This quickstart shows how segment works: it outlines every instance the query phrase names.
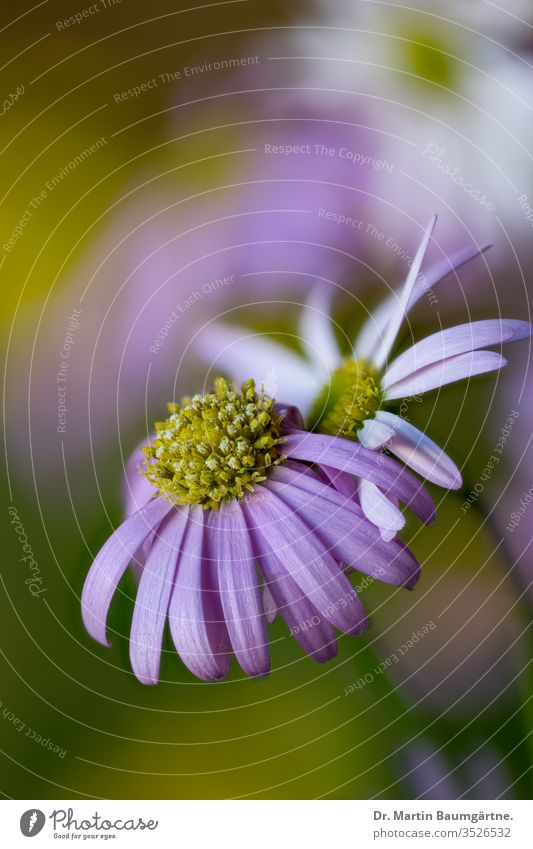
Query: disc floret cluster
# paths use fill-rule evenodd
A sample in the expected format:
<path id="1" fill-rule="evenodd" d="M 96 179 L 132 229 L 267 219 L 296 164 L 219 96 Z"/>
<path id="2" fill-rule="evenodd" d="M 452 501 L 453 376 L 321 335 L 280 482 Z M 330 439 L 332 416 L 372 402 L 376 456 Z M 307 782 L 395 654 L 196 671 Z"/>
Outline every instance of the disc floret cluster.
<path id="1" fill-rule="evenodd" d="M 363 360 L 345 359 L 341 366 L 332 372 L 329 384 L 323 387 L 313 403 L 310 415 L 310 429 L 315 429 L 319 432 L 351 439 L 357 439 L 357 432 L 367 418 L 371 418 L 380 407 L 381 399 L 378 370 Z"/>
<path id="2" fill-rule="evenodd" d="M 282 417 L 274 411 L 274 399 L 257 390 L 253 379 L 243 383 L 240 390 L 233 389 L 223 378 L 217 378 L 214 392 L 182 399 L 181 404 L 168 404 L 170 416 L 167 420 L 156 424 L 156 438 L 144 449 L 147 459 L 142 472 L 158 493 L 177 505 L 200 505 L 205 509 L 218 509 L 223 501 L 233 498 L 242 499 L 246 493 L 254 490 L 254 485 L 265 480 L 269 468 L 283 461 L 279 446 L 285 441 L 280 432 Z"/>

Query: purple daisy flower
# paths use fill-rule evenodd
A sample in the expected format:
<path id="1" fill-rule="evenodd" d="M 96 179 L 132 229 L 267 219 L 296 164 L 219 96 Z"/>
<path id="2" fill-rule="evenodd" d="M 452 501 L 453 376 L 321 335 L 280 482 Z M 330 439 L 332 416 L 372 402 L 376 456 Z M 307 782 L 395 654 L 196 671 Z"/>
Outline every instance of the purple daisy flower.
<path id="1" fill-rule="evenodd" d="M 419 577 L 419 565 L 410 550 L 399 540 L 383 541 L 376 527 L 365 518 L 354 492 L 349 490 L 347 471 L 378 486 L 388 497 L 405 503 L 426 524 L 434 518 L 433 501 L 416 477 L 387 456 L 383 457 L 345 439 L 303 432 L 296 408 L 279 406 L 248 380 L 239 391 L 218 378 L 214 392 L 169 405 L 170 416 L 133 455 L 126 468 L 126 518 L 102 547 L 87 576 L 82 595 L 82 613 L 86 628 L 95 639 L 107 646 L 106 619 L 116 587 L 129 565 L 134 563 L 139 582 L 130 635 L 130 654 L 133 670 L 142 683 L 155 684 L 159 677 L 162 640 L 167 618 L 175 647 L 188 669 L 201 679 L 214 680 L 226 677 L 233 653 L 248 676 L 265 675 L 269 670 L 268 623 L 279 611 L 304 651 L 319 663 L 336 655 L 336 631 L 353 636 L 367 627 L 367 615 L 348 576 L 351 568 L 394 585 L 411 588 Z"/>
<path id="2" fill-rule="evenodd" d="M 300 335 L 307 357 L 303 357 L 274 342 L 250 334 L 244 338 L 241 329 L 221 324 L 210 325 L 201 335 L 197 346 L 202 356 L 238 380 L 244 367 L 254 376 L 263 372 L 265 361 L 276 376 L 277 389 L 282 396 L 291 397 L 305 416 L 308 429 L 357 441 L 371 451 L 386 449 L 427 480 L 447 489 L 458 489 L 462 484 L 461 474 L 455 463 L 434 441 L 395 411 L 400 401 L 463 379 L 498 370 L 507 364 L 500 354 L 484 348 L 531 337 L 532 327 L 528 322 L 512 319 L 496 319 L 471 322 L 437 332 L 415 344 L 389 362 L 404 319 L 419 299 L 451 273 L 486 249 L 467 248 L 419 276 L 422 262 L 436 223 L 434 215 L 425 232 L 400 293 L 393 292 L 364 324 L 353 347 L 353 355 L 347 358 L 340 351 L 335 338 L 328 299 L 322 287 L 315 289 L 301 319 Z M 381 528 L 384 538 L 388 538 L 403 525 L 404 519 L 396 504 L 373 480 L 360 478 L 358 482 L 358 496 L 364 515 Z"/>

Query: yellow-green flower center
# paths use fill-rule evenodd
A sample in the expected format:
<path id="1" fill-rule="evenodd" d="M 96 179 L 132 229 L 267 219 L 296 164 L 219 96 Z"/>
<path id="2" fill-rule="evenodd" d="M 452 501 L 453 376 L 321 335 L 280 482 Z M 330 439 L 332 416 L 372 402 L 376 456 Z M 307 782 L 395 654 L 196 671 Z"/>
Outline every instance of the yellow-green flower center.
<path id="1" fill-rule="evenodd" d="M 313 404 L 309 421 L 309 427 L 323 433 L 357 440 L 357 432 L 365 419 L 371 418 L 379 408 L 381 401 L 378 371 L 370 364 L 352 359 L 346 359 L 340 367 L 332 373 L 330 383 L 323 387 Z"/>
<path id="2" fill-rule="evenodd" d="M 274 411 L 274 399 L 256 391 L 254 380 L 245 381 L 240 391 L 233 388 L 221 377 L 215 381 L 215 392 L 183 399 L 181 404 L 168 404 L 170 417 L 165 421 L 156 424 L 156 438 L 144 450 L 148 460 L 141 471 L 160 494 L 176 504 L 202 505 L 206 509 L 218 509 L 222 501 L 234 498 L 242 498 L 247 491 L 253 491 L 255 484 L 265 480 L 268 469 L 284 459 L 279 452 L 279 445 L 286 440 L 280 434 L 281 416 Z"/>

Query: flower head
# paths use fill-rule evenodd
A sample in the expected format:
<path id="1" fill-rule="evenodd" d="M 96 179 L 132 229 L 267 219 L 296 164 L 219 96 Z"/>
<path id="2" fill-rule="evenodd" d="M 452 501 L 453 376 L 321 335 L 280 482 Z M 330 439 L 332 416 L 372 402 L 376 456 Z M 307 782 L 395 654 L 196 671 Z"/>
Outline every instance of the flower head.
<path id="1" fill-rule="evenodd" d="M 366 363 L 347 358 L 332 371 L 329 384 L 324 386 L 313 402 L 309 417 L 310 427 L 321 432 L 356 439 L 357 432 L 366 419 L 376 413 L 381 405 L 381 394 L 377 369 Z"/>
<path id="2" fill-rule="evenodd" d="M 184 399 L 181 405 L 169 404 L 170 417 L 165 421 L 156 424 L 156 437 L 144 451 L 150 460 L 143 472 L 153 487 L 175 504 L 199 504 L 205 509 L 218 509 L 222 502 L 231 497 L 242 498 L 246 491 L 253 491 L 253 485 L 265 480 L 267 470 L 271 465 L 280 463 L 279 446 L 285 440 L 280 434 L 281 416 L 275 412 L 273 399 L 257 393 L 253 380 L 243 384 L 240 392 L 230 387 L 222 377 L 215 382 L 215 392 Z"/>
<path id="3" fill-rule="evenodd" d="M 436 222 L 435 215 L 425 231 L 404 285 L 399 293 L 393 292 L 363 325 L 349 358 L 342 356 L 335 338 L 328 300 L 321 289 L 316 289 L 302 315 L 301 338 L 307 354 L 305 359 L 272 342 L 249 337 L 243 340 L 239 331 L 226 325 L 211 325 L 202 335 L 198 345 L 203 356 L 229 372 L 237 380 L 243 362 L 249 370 L 267 361 L 279 377 L 278 389 L 281 396 L 291 397 L 306 417 L 308 429 L 357 441 L 368 449 L 390 452 L 426 479 L 445 488 L 456 489 L 461 486 L 461 474 L 453 460 L 424 433 L 398 414 L 397 408 L 399 401 L 460 380 L 500 369 L 507 363 L 499 353 L 483 349 L 491 346 L 531 337 L 532 327 L 528 322 L 512 319 L 500 319 L 477 321 L 442 330 L 420 341 L 390 360 L 404 320 L 416 302 L 449 274 L 485 250 L 467 249 L 419 277 L 420 268 Z M 364 514 L 377 524 L 387 536 L 393 529 L 383 525 L 383 517 L 387 510 L 383 493 L 369 480 L 359 480 L 359 497 Z"/>
<path id="4" fill-rule="evenodd" d="M 130 636 L 130 656 L 135 675 L 146 685 L 158 682 L 163 634 L 167 618 L 174 643 L 184 663 L 198 677 L 210 681 L 226 677 L 233 653 L 247 675 L 265 675 L 269 670 L 267 624 L 279 611 L 305 652 L 321 663 L 336 654 L 336 630 L 353 636 L 367 627 L 367 616 L 347 573 L 351 568 L 394 585 L 412 587 L 419 576 L 419 566 L 411 551 L 398 540 L 384 541 L 375 526 L 363 514 L 348 474 L 370 481 L 391 500 L 405 502 L 425 523 L 433 520 L 433 502 L 416 478 L 394 461 L 341 438 L 304 432 L 297 409 L 278 405 L 247 380 L 238 391 L 219 379 L 214 391 L 170 406 L 170 415 L 144 447 L 138 447 L 126 469 L 126 518 L 105 543 L 89 571 L 82 594 L 82 613 L 87 630 L 96 639 L 107 645 L 106 622 L 110 604 L 120 579 L 130 564 L 135 564 L 139 582 Z"/>

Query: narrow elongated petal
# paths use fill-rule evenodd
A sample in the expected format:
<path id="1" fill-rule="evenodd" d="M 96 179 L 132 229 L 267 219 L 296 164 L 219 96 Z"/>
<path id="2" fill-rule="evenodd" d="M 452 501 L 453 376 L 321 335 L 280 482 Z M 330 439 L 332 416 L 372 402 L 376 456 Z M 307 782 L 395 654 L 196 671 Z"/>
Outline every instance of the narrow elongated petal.
<path id="1" fill-rule="evenodd" d="M 385 400 L 390 400 L 420 395 L 427 391 L 464 379 L 498 370 L 507 365 L 507 360 L 497 353 L 490 351 L 475 351 L 450 358 L 428 366 L 389 386 L 384 394 Z"/>
<path id="2" fill-rule="evenodd" d="M 284 403 L 275 403 L 275 412 L 283 418 L 282 428 L 284 432 L 288 432 L 290 430 L 305 430 L 305 424 L 300 410 L 296 406 Z"/>
<path id="3" fill-rule="evenodd" d="M 310 487 L 306 490 L 287 481 L 282 483 L 272 477 L 269 481 L 269 489 L 281 498 L 306 524 L 338 560 L 371 576 L 395 585 L 412 587 L 419 576 L 419 566 L 412 553 L 397 540 L 384 543 L 377 527 L 366 519 L 359 508 L 329 487 L 320 494 L 315 484 L 306 478 L 301 479 L 301 486 Z M 283 553 L 284 563 L 286 553 L 284 549 Z"/>
<path id="4" fill-rule="evenodd" d="M 301 312 L 300 327 L 300 337 L 310 361 L 319 375 L 325 372 L 325 378 L 323 382 L 326 383 L 328 374 L 339 366 L 341 357 L 333 329 L 331 318 L 331 294 L 326 291 L 323 286 L 316 286 L 312 292 L 305 307 Z"/>
<path id="5" fill-rule="evenodd" d="M 183 541 L 169 607 L 169 624 L 173 640 L 180 657 L 193 674 L 204 680 L 215 680 L 224 678 L 228 674 L 231 658 L 231 647 L 224 620 L 214 576 L 216 577 L 216 561 L 210 562 L 210 551 L 205 544 L 205 514 L 201 506 L 190 509 L 190 518 Z"/>
<path id="6" fill-rule="evenodd" d="M 332 555 L 300 517 L 296 515 L 285 500 L 273 492 L 270 485 L 257 487 L 260 498 L 250 499 L 247 508 L 254 533 L 260 532 L 290 576 L 326 621 L 344 633 L 355 634 L 367 627 L 366 614 L 356 592 Z"/>
<path id="7" fill-rule="evenodd" d="M 272 550 L 262 534 L 253 531 L 253 520 L 249 519 L 254 547 L 271 594 L 292 635 L 299 643 L 304 651 L 317 662 L 326 662 L 337 654 L 337 644 L 334 629 L 319 613 L 301 589 L 289 575 L 284 568 L 281 561 Z"/>
<path id="8" fill-rule="evenodd" d="M 272 625 L 278 614 L 278 605 L 272 594 L 268 584 L 263 587 L 263 607 L 267 623 Z"/>
<path id="9" fill-rule="evenodd" d="M 149 439 L 146 439 L 139 443 L 128 459 L 125 466 L 125 475 L 123 485 L 123 498 L 126 516 L 132 515 L 135 512 L 140 509 L 154 497 L 155 491 L 147 479 L 139 473 L 139 467 L 143 466 L 147 459 L 142 449 L 148 444 Z"/>
<path id="10" fill-rule="evenodd" d="M 336 469 L 321 464 L 320 468 L 321 472 L 325 475 L 334 488 L 340 493 L 350 499 L 357 498 L 358 489 L 356 479 L 345 473 Z"/>
<path id="11" fill-rule="evenodd" d="M 375 450 L 383 446 L 394 436 L 394 432 L 386 425 L 376 419 L 373 419 L 364 421 L 362 426 L 357 433 L 358 438 L 363 446 L 370 450 Z"/>
<path id="12" fill-rule="evenodd" d="M 356 511 L 361 514 L 361 511 L 358 499 L 358 480 L 352 476 L 337 469 L 322 464 L 318 467 L 314 469 L 297 461 L 287 460 L 283 463 L 283 468 L 287 470 L 292 470 L 297 474 L 290 479 L 296 484 L 300 475 L 305 475 L 321 486 L 330 485 L 348 501 L 346 503 L 352 502 Z M 284 472 L 282 471 L 281 475 L 283 479 Z M 304 490 L 306 485 L 301 485 Z"/>
<path id="13" fill-rule="evenodd" d="M 349 501 L 354 501 L 357 510 L 360 510 L 358 502 L 358 482 L 354 477 L 337 469 L 322 464 L 313 469 L 309 466 L 296 461 L 287 459 L 283 464 L 281 468 L 281 477 L 285 479 L 285 470 L 291 470 L 296 474 L 291 476 L 291 480 L 297 485 L 298 479 L 301 475 L 305 475 L 321 487 L 331 484 L 335 489 Z"/>
<path id="14" fill-rule="evenodd" d="M 478 248 L 474 246 L 463 249 L 455 254 L 438 262 L 416 281 L 408 304 L 408 313 L 424 294 L 435 287 L 443 280 L 473 258 L 479 256 L 491 247 L 490 243 Z M 397 298 L 397 294 L 392 294 L 383 300 L 367 319 L 359 333 L 354 345 L 354 357 L 372 361 L 380 341 L 383 337 Z"/>
<path id="15" fill-rule="evenodd" d="M 395 305 L 398 296 L 394 293 L 384 298 L 372 311 L 364 323 L 358 334 L 353 346 L 353 355 L 355 359 L 364 360 L 370 362 L 374 362 L 374 356 L 378 347 L 384 336 L 394 310 Z"/>
<path id="16" fill-rule="evenodd" d="M 126 519 L 109 538 L 99 552 L 90 569 L 83 588 L 81 601 L 82 615 L 85 626 L 90 635 L 104 645 L 109 645 L 106 636 L 106 620 L 113 595 L 119 582 L 127 567 L 146 538 L 157 529 L 161 522 L 174 506 L 163 498 L 156 498 L 136 513 Z"/>
<path id="17" fill-rule="evenodd" d="M 462 482 L 460 472 L 453 460 L 434 442 L 417 428 L 400 417 L 388 412 L 380 411 L 377 415 L 393 428 L 395 432 L 395 437 L 388 445 L 390 451 L 417 472 L 433 483 L 451 489 L 459 489 Z"/>
<path id="18" fill-rule="evenodd" d="M 382 527 L 379 528 L 382 540 L 388 542 L 395 538 L 396 534 L 396 530 L 388 530 Z M 390 495 L 386 498 L 398 508 L 399 508 L 399 504 L 398 499 L 394 496 Z"/>
<path id="19" fill-rule="evenodd" d="M 497 319 L 473 322 L 449 328 L 431 335 L 414 345 L 396 358 L 386 372 L 381 385 L 386 388 L 425 367 L 464 353 L 507 342 L 513 342 L 530 337 L 533 329 L 529 322 L 508 319 L 504 320 Z"/>
<path id="20" fill-rule="evenodd" d="M 420 270 L 421 265 L 436 223 L 437 218 L 435 214 L 426 229 L 419 247 L 416 253 L 403 288 L 389 316 L 385 333 L 377 348 L 373 360 L 378 369 L 383 367 L 392 349 L 402 322 L 407 312 L 412 293 Z"/>
<path id="21" fill-rule="evenodd" d="M 228 373 L 232 380 L 239 383 L 252 378 L 258 387 L 265 386 L 265 392 L 276 398 L 288 399 L 306 415 L 321 386 L 320 376 L 314 374 L 312 368 L 303 358 L 292 352 L 286 346 L 277 343 L 259 334 L 245 333 L 242 328 L 221 324 L 211 324 L 199 334 L 196 344 L 196 349 L 200 355 L 217 374 L 221 369 Z"/>
<path id="22" fill-rule="evenodd" d="M 410 311 L 422 296 L 435 287 L 443 280 L 471 260 L 480 256 L 493 246 L 489 243 L 485 243 L 480 246 L 472 245 L 456 252 L 450 257 L 445 257 L 435 262 L 430 269 L 422 275 L 419 276 L 414 286 L 408 305 Z"/>
<path id="23" fill-rule="evenodd" d="M 405 518 L 401 511 L 386 497 L 376 485 L 363 479 L 359 485 L 359 495 L 361 507 L 365 515 L 374 525 L 385 530 L 397 532 L 405 525 Z"/>
<path id="24" fill-rule="evenodd" d="M 395 538 L 398 529 L 406 522 L 399 508 L 398 499 L 393 495 L 386 496 L 373 484 L 367 481 L 361 481 L 345 473 L 321 464 L 320 470 L 331 484 L 339 493 L 352 501 L 356 498 L 354 511 L 356 515 L 363 514 L 379 528 L 381 539 L 387 542 Z M 397 527 L 388 529 L 378 522 L 379 512 L 373 513 L 367 502 L 366 511 L 362 500 L 359 496 L 359 488 L 362 482 L 370 487 L 375 488 L 381 497 L 387 500 L 387 504 L 384 505 L 388 519 L 385 519 L 385 524 L 390 524 Z M 311 469 L 304 467 L 306 476 L 313 478 L 317 482 L 322 483 L 321 479 Z M 401 517 L 402 525 L 396 526 L 400 520 L 397 516 L 395 520 L 391 520 L 391 506 L 397 510 Z M 293 469 L 301 474 L 298 468 L 299 464 L 288 461 L 284 467 Z M 345 504 L 349 509 L 351 504 Z M 372 516 L 377 520 L 374 522 Z"/>
<path id="25" fill-rule="evenodd" d="M 283 446 L 283 453 L 292 458 L 329 466 L 375 483 L 388 495 L 393 495 L 411 508 L 420 519 L 426 523 L 431 522 L 434 517 L 434 506 L 430 495 L 417 478 L 399 465 L 391 458 L 374 452 L 343 438 L 334 438 L 325 435 L 308 433 L 302 434 L 296 433 L 288 436 Z"/>
<path id="26" fill-rule="evenodd" d="M 182 508 L 171 512 L 161 525 L 156 539 L 151 548 L 145 565 L 142 571 L 133 614 L 130 638 L 130 659 L 134 673 L 143 684 L 151 685 L 156 684 L 159 678 L 160 660 L 162 641 L 175 574 L 182 541 L 189 514 L 189 508 Z"/>
<path id="27" fill-rule="evenodd" d="M 219 511 L 211 511 L 208 519 L 210 536 L 216 546 L 219 590 L 225 619 L 232 646 L 241 667 L 250 676 L 264 675 L 268 673 L 270 666 L 266 621 L 256 567 L 255 556 L 251 546 L 250 537 L 241 506 L 238 502 L 224 502 Z"/>
<path id="28" fill-rule="evenodd" d="M 148 444 L 149 439 L 144 439 L 136 448 L 129 457 L 125 467 L 125 476 L 122 490 L 125 516 L 128 517 L 143 507 L 157 494 L 147 478 L 139 473 L 139 468 L 147 459 L 142 450 L 144 446 Z M 136 554 L 135 560 L 132 564 L 132 570 L 137 580 L 139 580 L 153 541 L 154 534 L 150 534 Z"/>

